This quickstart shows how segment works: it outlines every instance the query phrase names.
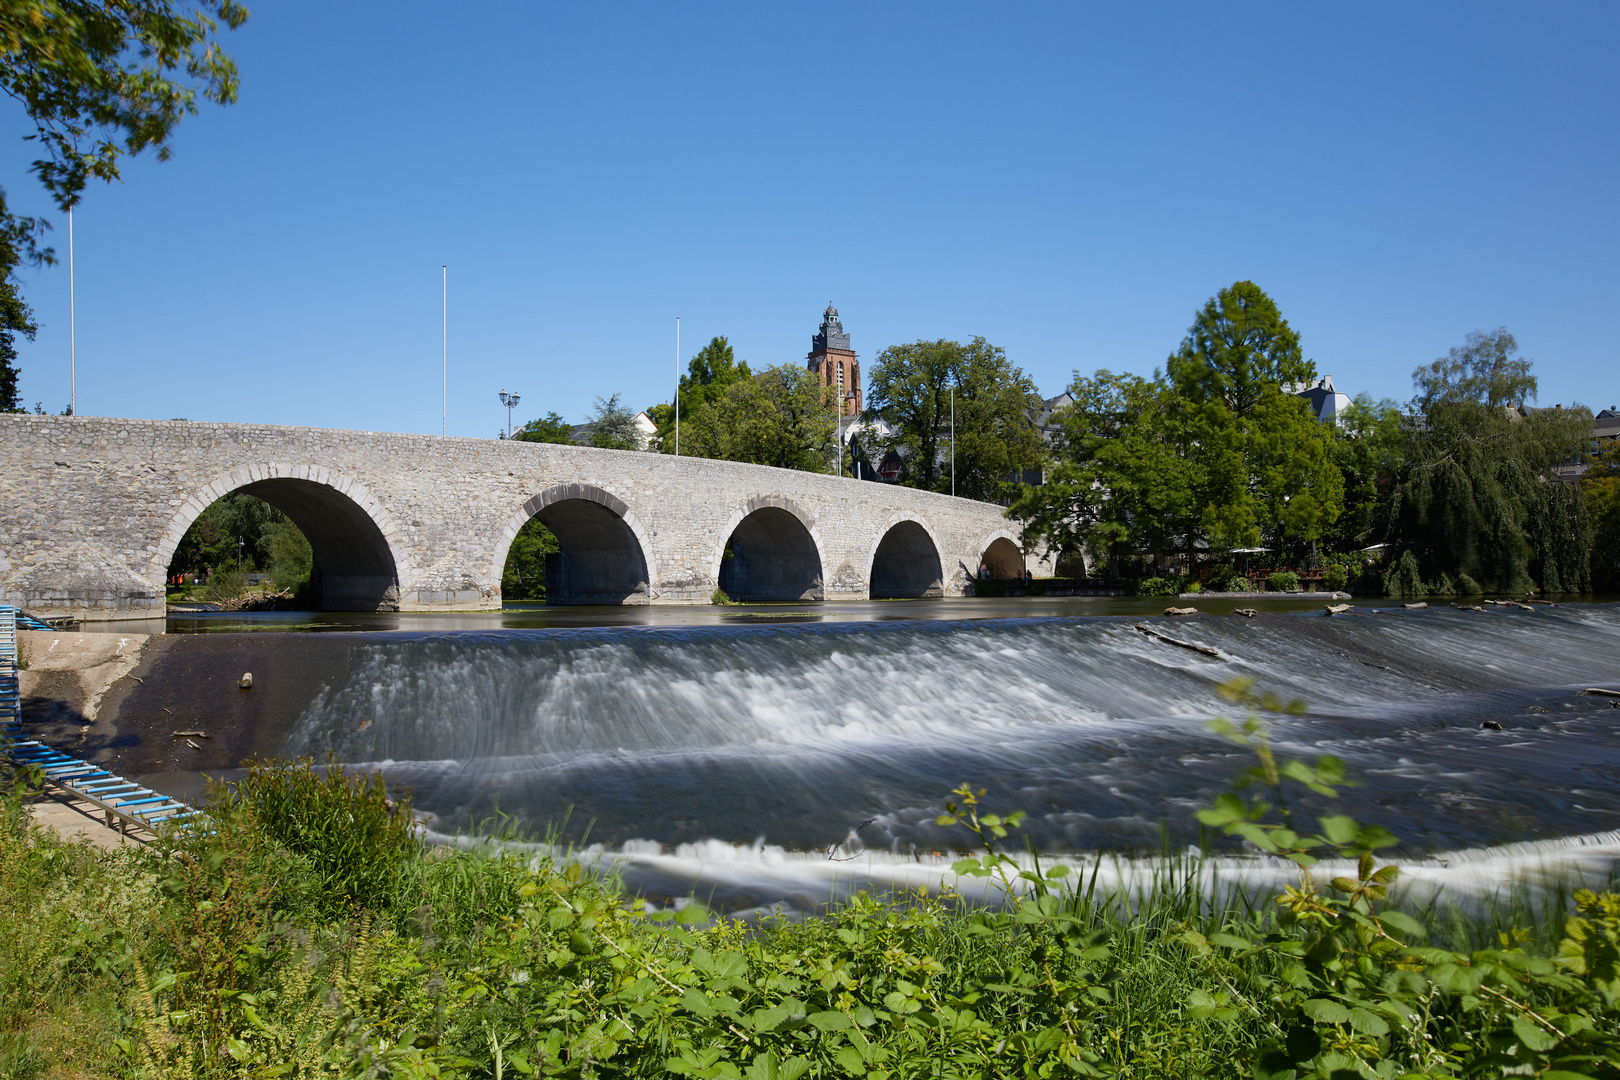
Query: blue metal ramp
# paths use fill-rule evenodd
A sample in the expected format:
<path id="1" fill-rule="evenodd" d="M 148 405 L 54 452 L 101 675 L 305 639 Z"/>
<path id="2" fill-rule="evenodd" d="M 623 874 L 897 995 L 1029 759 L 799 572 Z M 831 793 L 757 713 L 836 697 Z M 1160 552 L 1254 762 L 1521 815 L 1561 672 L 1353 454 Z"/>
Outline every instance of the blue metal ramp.
<path id="1" fill-rule="evenodd" d="M 200 812 L 186 804 L 41 743 L 23 738 L 21 721 L 17 631 L 21 613 L 11 606 L 0 605 L 0 755 L 16 766 L 37 768 L 48 786 L 102 811 L 107 825 L 129 835 L 133 828 L 155 835 L 160 824 L 179 822 L 199 816 Z"/>

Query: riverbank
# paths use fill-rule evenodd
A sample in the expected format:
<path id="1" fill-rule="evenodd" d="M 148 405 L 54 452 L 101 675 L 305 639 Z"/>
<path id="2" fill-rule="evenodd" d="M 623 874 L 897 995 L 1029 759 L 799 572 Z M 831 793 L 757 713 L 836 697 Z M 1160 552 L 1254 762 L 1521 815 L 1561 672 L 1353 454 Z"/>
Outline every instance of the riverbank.
<path id="1" fill-rule="evenodd" d="M 1619 972 L 1602 943 L 1620 931 L 1620 906 L 1583 898 L 1578 922 L 1561 896 L 1501 884 L 1490 907 L 1465 913 L 1434 905 L 1404 912 L 1381 898 L 1393 875 L 1372 861 L 1334 891 L 1300 893 L 1292 906 L 1223 899 L 1171 862 L 1130 897 L 1082 877 L 1033 874 L 988 908 L 949 892 L 915 892 L 890 903 L 858 896 L 813 919 L 730 922 L 681 897 L 648 901 L 587 870 L 590 853 L 518 853 L 494 845 L 427 850 L 410 833 L 410 805 L 389 803 L 379 785 L 279 767 L 249 774 L 231 799 L 217 799 L 210 829 L 171 837 L 155 849 L 96 852 L 29 828 L 13 794 L 0 803 L 0 1075 L 23 1076 L 333 1076 L 464 1077 L 556 1075 L 812 1077 L 948 1075 L 966 1077 L 1066 1074 L 1147 1078 L 1330 1073 L 1360 1064 L 1381 1074 L 1447 1075 L 1620 1064 L 1614 1032 L 1620 1015 L 1599 990 Z M 1004 867 L 993 853 L 976 862 L 996 882 Z M 1332 966 L 1298 962 L 1327 950 L 1343 961 Z M 999 818 L 978 823 L 989 844 Z M 1582 969 L 1550 958 L 1581 956 Z"/>

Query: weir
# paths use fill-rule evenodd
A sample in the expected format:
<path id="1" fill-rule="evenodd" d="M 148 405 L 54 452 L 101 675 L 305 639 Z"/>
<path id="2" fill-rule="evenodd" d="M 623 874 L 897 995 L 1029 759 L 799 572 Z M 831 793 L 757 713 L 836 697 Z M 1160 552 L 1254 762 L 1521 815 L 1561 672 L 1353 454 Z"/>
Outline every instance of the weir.
<path id="1" fill-rule="evenodd" d="M 286 752 L 374 765 L 411 790 L 444 832 L 469 827 L 499 811 L 539 831 L 568 819 L 567 838 L 597 842 L 772 844 L 817 851 L 859 825 L 863 845 L 900 854 L 938 849 L 953 841 L 932 823 L 949 791 L 966 781 L 991 787 L 1003 808 L 1029 811 L 1025 833 L 1047 852 L 1158 848 L 1165 826 L 1182 843 L 1198 839 L 1193 814 L 1251 762 L 1204 725 L 1231 709 L 1215 689 L 1232 678 L 1256 677 L 1267 690 L 1310 704 L 1305 718 L 1280 717 L 1274 738 L 1296 756 L 1340 755 L 1359 775 L 1355 816 L 1383 824 L 1423 851 L 1566 835 L 1620 821 L 1620 793 L 1604 770 L 1620 770 L 1620 713 L 1578 689 L 1620 679 L 1620 608 L 1566 605 L 1532 612 L 1418 612 L 1332 620 L 1313 614 L 1176 619 L 1173 637 L 1214 650 L 1215 658 L 1141 635 L 1132 619 L 1042 619 L 710 629 L 591 630 L 373 636 L 351 650 L 348 670 L 304 709 L 287 736 Z"/>

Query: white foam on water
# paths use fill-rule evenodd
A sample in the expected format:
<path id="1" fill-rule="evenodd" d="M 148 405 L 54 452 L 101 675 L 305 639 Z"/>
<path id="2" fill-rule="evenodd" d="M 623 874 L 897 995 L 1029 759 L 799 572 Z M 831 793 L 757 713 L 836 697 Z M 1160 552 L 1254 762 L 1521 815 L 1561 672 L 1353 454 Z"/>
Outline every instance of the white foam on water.
<path id="1" fill-rule="evenodd" d="M 666 847 L 654 841 L 636 840 L 612 847 L 597 845 L 576 849 L 544 844 L 496 844 L 587 866 L 601 874 L 622 878 L 632 893 L 645 893 L 650 882 L 665 906 L 678 900 L 742 895 L 756 902 L 744 910 L 814 911 L 862 892 L 885 894 L 952 891 L 972 901 L 996 905 L 1006 897 L 1000 881 L 956 873 L 952 868 L 964 853 L 899 854 L 883 851 L 795 852 L 764 843 L 741 845 L 710 841 Z M 1607 888 L 1620 868 L 1620 830 L 1572 837 L 1449 852 L 1417 859 L 1385 858 L 1378 865 L 1396 864 L 1401 870 L 1391 898 L 1410 906 L 1444 902 L 1465 909 L 1506 896 Z M 1301 869 L 1286 860 L 1265 856 L 1239 857 L 1202 856 L 1194 850 L 1173 858 L 1127 858 L 1104 854 L 1040 859 L 1041 871 L 1064 865 L 1071 871 L 1058 887 L 1137 901 L 1165 883 L 1195 881 L 1205 897 L 1239 892 L 1258 903 L 1301 881 Z M 1320 889 L 1332 878 L 1357 874 L 1354 861 L 1324 860 L 1308 872 Z M 479 841 L 429 831 L 429 841 L 466 847 Z M 1035 869 L 1033 860 L 1023 853 L 1009 854 L 1022 869 Z M 1027 884 L 1013 879 L 1015 888 L 1027 889 Z"/>
<path id="2" fill-rule="evenodd" d="M 576 805 L 575 822 L 590 820 L 642 874 L 683 876 L 681 859 L 734 867 L 752 865 L 732 842 L 762 832 L 795 868 L 811 881 L 912 880 L 929 857 L 897 853 L 955 842 L 932 822 L 951 787 L 970 780 L 1032 814 L 1029 829 L 1051 850 L 1154 846 L 1160 819 L 1185 820 L 1247 762 L 1203 729 L 1205 720 L 1230 711 L 1215 689 L 1236 675 L 1255 676 L 1260 688 L 1311 703 L 1312 716 L 1279 722 L 1275 744 L 1290 757 L 1338 753 L 1367 784 L 1357 816 L 1376 820 L 1384 800 L 1411 820 L 1383 822 L 1417 847 L 1454 848 L 1500 836 L 1582 832 L 1620 821 L 1620 802 L 1605 770 L 1620 765 L 1620 738 L 1593 715 L 1557 712 L 1524 723 L 1522 692 L 1620 681 L 1620 605 L 1480 613 L 1437 610 L 1356 618 L 1208 619 L 1158 623 L 1164 634 L 1219 651 L 1217 660 L 1145 636 L 1127 619 L 1056 619 L 677 631 L 561 631 L 434 635 L 355 647 L 348 681 L 328 688 L 299 721 L 286 751 L 370 764 L 416 791 L 445 832 L 504 811 L 539 831 Z M 816 845 L 869 818 L 896 850 L 808 871 Z M 1480 716 L 1508 719 L 1509 732 L 1480 732 Z M 707 838 L 722 846 L 682 853 L 673 844 Z M 625 847 L 634 836 L 665 845 L 660 853 Z"/>

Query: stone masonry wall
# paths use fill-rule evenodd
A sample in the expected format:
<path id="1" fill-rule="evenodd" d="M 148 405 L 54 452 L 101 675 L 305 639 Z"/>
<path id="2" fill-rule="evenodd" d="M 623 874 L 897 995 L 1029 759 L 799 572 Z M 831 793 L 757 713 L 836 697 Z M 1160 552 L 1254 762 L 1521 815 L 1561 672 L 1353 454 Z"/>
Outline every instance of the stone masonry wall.
<path id="1" fill-rule="evenodd" d="M 874 554 L 886 531 L 906 519 L 920 523 L 938 547 L 946 595 L 961 595 L 985 548 L 998 536 L 1020 543 L 1017 528 L 997 506 L 894 486 L 747 464 L 563 445 L 261 425 L 0 414 L 0 599 L 44 614 L 102 618 L 162 615 L 167 564 L 184 531 L 211 501 L 239 487 L 288 492 L 322 506 L 322 528 L 374 532 L 371 550 L 391 552 L 396 584 L 387 601 L 403 610 L 499 608 L 501 571 L 513 536 L 552 489 L 575 484 L 569 497 L 594 499 L 625 520 L 642 547 L 650 581 L 641 603 L 706 603 L 715 588 L 725 543 L 742 517 L 764 505 L 785 508 L 807 526 L 821 558 L 825 595 L 831 598 L 866 598 Z M 363 542 L 336 535 L 326 538 L 364 560 Z"/>

